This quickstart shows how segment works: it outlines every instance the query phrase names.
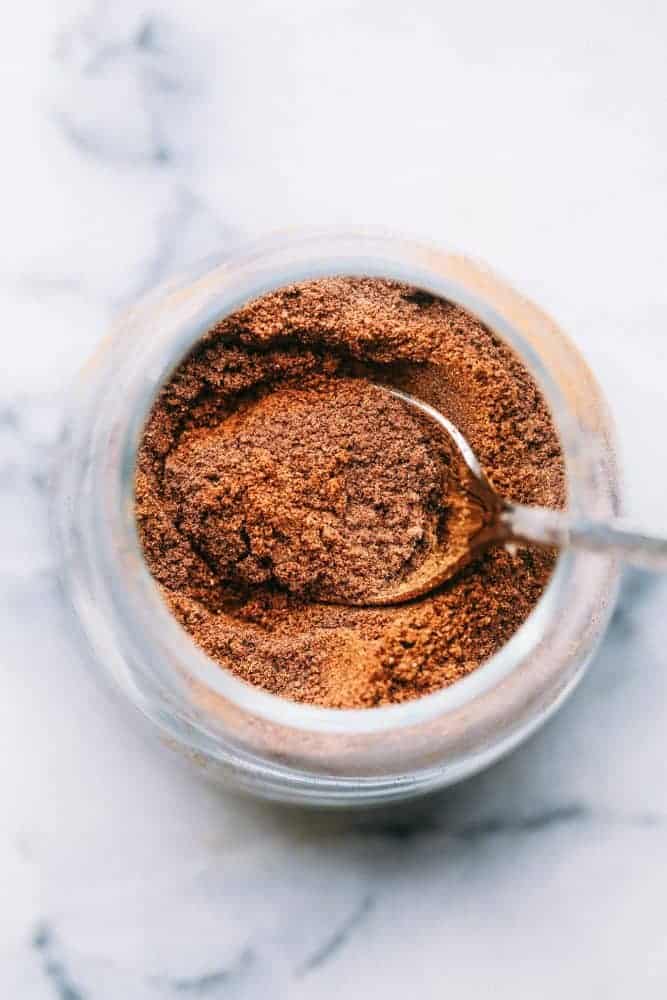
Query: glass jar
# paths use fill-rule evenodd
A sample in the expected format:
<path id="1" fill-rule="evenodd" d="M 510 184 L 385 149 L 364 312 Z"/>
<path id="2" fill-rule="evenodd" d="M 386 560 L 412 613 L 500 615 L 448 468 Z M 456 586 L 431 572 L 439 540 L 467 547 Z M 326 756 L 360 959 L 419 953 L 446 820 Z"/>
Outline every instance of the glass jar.
<path id="1" fill-rule="evenodd" d="M 124 315 L 83 372 L 72 394 L 65 442 L 56 477 L 54 524 L 64 585 L 97 671 L 106 673 L 134 705 L 206 771 L 258 796 L 292 802 L 347 806 L 396 801 L 456 782 L 490 764 L 532 733 L 560 705 L 579 680 L 606 627 L 617 591 L 618 567 L 610 557 L 562 552 L 543 596 L 521 628 L 491 659 L 450 687 L 409 703 L 367 709 L 339 710 L 294 703 L 249 685 L 218 666 L 194 644 L 165 607 L 140 552 L 133 514 L 134 458 L 145 418 L 162 384 L 204 331 L 249 300 L 289 283 L 330 275 L 380 276 L 412 284 L 467 308 L 513 348 L 536 379 L 550 405 L 564 451 L 569 506 L 585 515 L 602 517 L 618 513 L 618 481 L 608 413 L 599 388 L 580 354 L 549 318 L 483 266 L 468 258 L 383 233 L 360 231 L 282 234 L 244 247 L 160 288 Z"/>

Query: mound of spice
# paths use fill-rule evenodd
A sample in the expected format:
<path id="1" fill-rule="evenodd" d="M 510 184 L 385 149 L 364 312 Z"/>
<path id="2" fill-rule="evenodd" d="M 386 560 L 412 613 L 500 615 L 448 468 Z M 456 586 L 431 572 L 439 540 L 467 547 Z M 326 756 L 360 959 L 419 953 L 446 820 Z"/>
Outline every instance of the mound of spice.
<path id="1" fill-rule="evenodd" d="M 280 388 L 244 404 L 223 423 L 183 434 L 177 448 L 168 455 L 164 471 L 165 490 L 176 508 L 179 528 L 206 561 L 216 577 L 241 586 L 266 585 L 311 600 L 360 600 L 379 591 L 385 583 L 407 574 L 427 550 L 427 542 L 446 533 L 449 470 L 452 460 L 444 442 L 398 400 L 363 379 L 331 378 L 316 375 L 304 380 L 298 388 Z"/>
<path id="2" fill-rule="evenodd" d="M 538 600 L 552 571 L 553 555 L 528 548 L 492 550 L 438 590 L 411 604 L 385 608 L 352 607 L 331 602 L 360 599 L 411 572 L 455 524 L 452 482 L 457 470 L 444 437 L 427 421 L 377 386 L 391 383 L 436 406 L 463 430 L 497 490 L 513 500 L 559 506 L 565 497 L 562 456 L 548 410 L 530 375 L 502 342 L 461 309 L 418 290 L 380 279 L 328 278 L 285 288 L 246 305 L 207 333 L 161 391 L 144 430 L 136 470 L 136 515 L 145 558 L 173 614 L 207 654 L 245 680 L 290 699 L 333 707 L 362 707 L 408 700 L 450 684 L 477 667 L 512 635 Z"/>

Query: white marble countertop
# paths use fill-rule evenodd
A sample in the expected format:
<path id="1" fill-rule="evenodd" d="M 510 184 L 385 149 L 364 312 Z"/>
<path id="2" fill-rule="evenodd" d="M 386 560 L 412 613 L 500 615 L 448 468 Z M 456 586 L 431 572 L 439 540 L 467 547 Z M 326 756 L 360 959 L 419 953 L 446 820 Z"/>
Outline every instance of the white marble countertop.
<path id="1" fill-rule="evenodd" d="M 665 114 L 667 6 L 651 2 L 471 3 L 314 0 L 222 2 L 207 0 L 24 0 L 5 15 L 1 41 L 3 126 L 0 282 L 3 358 L 0 368 L 0 671 L 0 996 L 9 1000 L 163 1000 L 167 998 L 401 997 L 664 998 L 667 993 L 667 593 L 666 582 L 631 574 L 609 634 L 587 678 L 557 718 L 520 750 L 486 774 L 418 806 L 358 817 L 305 814 L 242 801 L 194 781 L 132 714 L 109 702 L 73 645 L 56 591 L 47 531 L 45 472 L 58 427 L 62 390 L 120 307 L 155 281 L 236 238 L 295 223 L 380 223 L 451 243 L 487 259 L 556 317 L 582 346 L 603 383 L 618 421 L 632 512 L 663 525 L 666 497 L 667 286 L 664 275 L 667 222 L 667 118 Z"/>

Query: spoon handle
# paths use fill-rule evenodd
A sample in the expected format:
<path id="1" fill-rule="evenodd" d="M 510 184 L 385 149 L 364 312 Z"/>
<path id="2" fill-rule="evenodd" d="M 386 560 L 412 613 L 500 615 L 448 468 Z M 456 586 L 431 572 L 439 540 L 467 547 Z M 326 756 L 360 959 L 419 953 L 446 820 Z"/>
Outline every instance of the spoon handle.
<path id="1" fill-rule="evenodd" d="M 513 538 L 545 545 L 567 547 L 594 552 L 604 552 L 612 554 L 634 566 L 655 571 L 667 571 L 667 537 L 649 534 L 620 519 L 597 521 L 579 518 L 566 512 L 525 506 L 509 503 L 501 517 Z"/>

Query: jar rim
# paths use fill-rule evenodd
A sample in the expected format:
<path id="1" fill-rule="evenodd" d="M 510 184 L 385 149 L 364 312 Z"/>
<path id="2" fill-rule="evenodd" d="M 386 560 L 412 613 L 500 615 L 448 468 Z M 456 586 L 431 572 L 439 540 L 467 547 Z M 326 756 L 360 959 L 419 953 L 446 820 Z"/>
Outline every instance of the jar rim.
<path id="1" fill-rule="evenodd" d="M 543 594 L 522 625 L 499 650 L 466 676 L 440 690 L 405 703 L 357 709 L 331 708 L 295 702 L 247 683 L 219 665 L 195 644 L 168 609 L 142 555 L 133 508 L 135 459 L 144 424 L 159 389 L 195 343 L 214 324 L 246 302 L 288 284 L 328 276 L 362 276 L 387 278 L 416 286 L 461 306 L 479 319 L 513 349 L 535 379 L 550 408 L 564 454 L 569 506 L 580 508 L 581 433 L 575 421 L 568 419 L 568 405 L 558 384 L 516 324 L 498 306 L 464 281 L 466 267 L 481 271 L 479 263 L 406 237 L 366 228 L 350 230 L 301 230 L 277 234 L 245 245 L 211 271 L 205 261 L 190 274 L 155 291 L 131 312 L 139 323 L 157 307 L 167 319 L 169 303 L 187 297 L 189 288 L 214 283 L 204 306 L 181 322 L 176 309 L 168 343 L 155 343 L 144 351 L 145 370 L 133 378 L 121 404 L 108 390 L 97 427 L 102 447 L 117 456 L 119 476 L 112 498 L 98 496 L 96 529 L 102 533 L 106 578 L 117 612 L 124 617 L 128 642 L 142 646 L 144 658 L 159 649 L 161 656 L 167 651 L 183 672 L 186 684 L 193 680 L 248 714 L 285 727 L 316 733 L 370 734 L 417 725 L 460 709 L 498 685 L 524 662 L 541 639 L 558 606 L 572 576 L 574 558 L 570 552 L 561 553 Z M 123 558 L 131 560 L 132 576 L 127 578 L 127 563 L 119 558 L 118 537 Z M 188 719 L 188 723 L 207 731 L 205 721 Z"/>

